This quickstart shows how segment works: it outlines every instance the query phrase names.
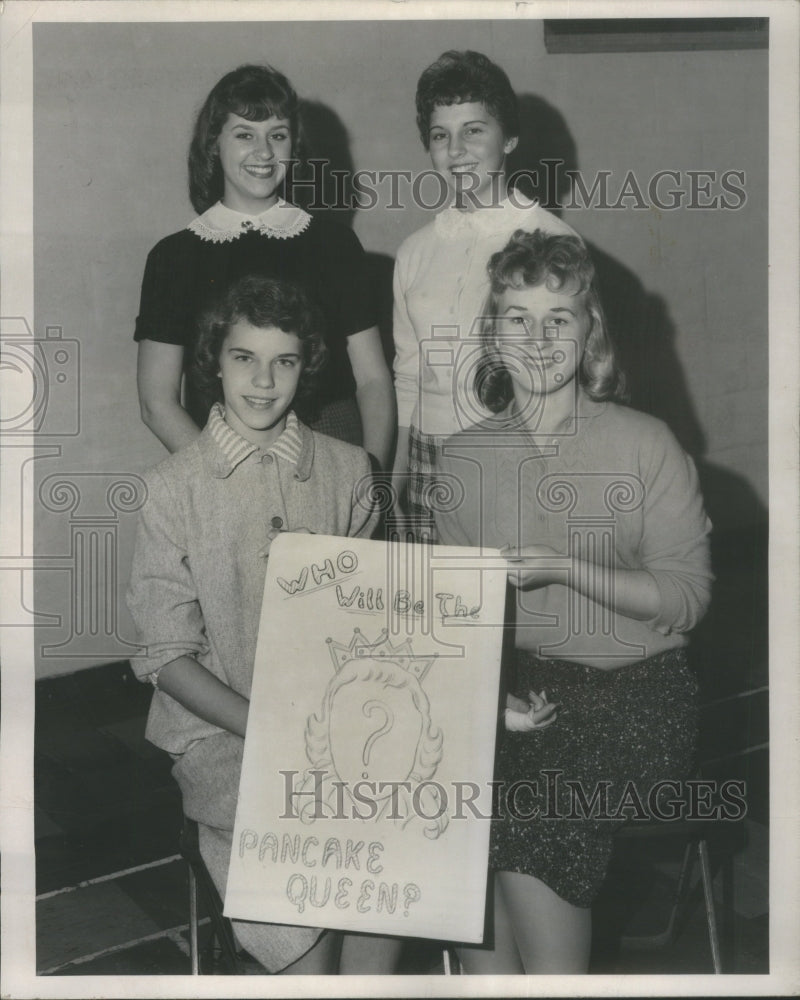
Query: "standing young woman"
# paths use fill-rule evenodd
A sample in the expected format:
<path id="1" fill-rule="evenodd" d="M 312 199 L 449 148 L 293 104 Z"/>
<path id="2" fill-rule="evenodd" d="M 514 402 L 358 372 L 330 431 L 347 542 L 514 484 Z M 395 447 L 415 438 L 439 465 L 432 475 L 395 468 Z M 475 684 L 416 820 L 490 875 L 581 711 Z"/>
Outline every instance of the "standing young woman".
<path id="1" fill-rule="evenodd" d="M 224 76 L 210 92 L 196 120 L 189 156 L 189 195 L 199 215 L 186 228 L 161 240 L 148 255 L 135 334 L 139 344 L 138 383 L 142 419 L 171 452 L 198 436 L 209 414 L 189 379 L 181 392 L 197 333 L 197 319 L 205 305 L 234 280 L 248 273 L 300 281 L 311 293 L 323 312 L 330 363 L 315 399 L 317 414 L 307 414 L 314 429 L 364 447 L 382 467 L 388 462 L 395 424 L 394 400 L 365 273 L 365 254 L 356 236 L 346 228 L 313 217 L 280 196 L 298 141 L 298 98 L 287 78 L 267 65 L 245 65 Z"/>
<path id="2" fill-rule="evenodd" d="M 506 189 L 505 159 L 518 143 L 519 121 L 516 97 L 505 72 L 480 52 L 447 51 L 421 74 L 416 93 L 417 123 L 422 141 L 451 195 L 451 203 L 428 224 L 405 240 L 397 254 L 394 281 L 395 382 L 399 428 L 394 470 L 401 485 L 401 506 L 418 536 L 436 537 L 431 508 L 435 492 L 434 463 L 445 439 L 488 413 L 473 392 L 475 340 L 488 287 L 486 268 L 490 255 L 501 248 L 517 228 L 572 234 L 574 230 L 534 202 Z"/>

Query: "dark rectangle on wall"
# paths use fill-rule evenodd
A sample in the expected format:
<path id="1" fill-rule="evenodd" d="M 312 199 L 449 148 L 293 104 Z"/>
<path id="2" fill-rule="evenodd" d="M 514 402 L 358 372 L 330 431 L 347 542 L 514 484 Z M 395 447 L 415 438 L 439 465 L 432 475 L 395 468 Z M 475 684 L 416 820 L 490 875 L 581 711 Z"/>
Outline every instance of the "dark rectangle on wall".
<path id="1" fill-rule="evenodd" d="M 547 52 L 553 54 L 569 54 L 618 52 L 726 50 L 743 49 L 767 49 L 769 42 L 769 18 L 685 18 L 681 19 L 550 19 L 544 20 L 544 39 Z"/>

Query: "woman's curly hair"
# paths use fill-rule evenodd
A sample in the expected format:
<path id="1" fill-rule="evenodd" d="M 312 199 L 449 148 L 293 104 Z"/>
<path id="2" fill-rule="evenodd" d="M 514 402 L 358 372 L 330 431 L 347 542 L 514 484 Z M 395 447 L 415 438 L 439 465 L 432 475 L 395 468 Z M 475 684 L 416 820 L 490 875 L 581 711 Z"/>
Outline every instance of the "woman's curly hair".
<path id="1" fill-rule="evenodd" d="M 625 378 L 618 365 L 597 289 L 595 268 L 585 244 L 577 236 L 549 234 L 539 229 L 529 232 L 520 229 L 514 232 L 506 246 L 491 257 L 488 266 L 490 288 L 481 328 L 482 362 L 476 373 L 475 386 L 479 399 L 492 412 L 501 412 L 513 399 L 512 383 L 498 347 L 497 318 L 499 311 L 498 297 L 506 290 L 544 286 L 551 290 L 586 295 L 586 307 L 592 319 L 592 325 L 585 347 L 579 370 L 580 383 L 589 397 L 596 401 L 625 401 Z"/>
<path id="2" fill-rule="evenodd" d="M 292 406 L 307 416 L 312 413 L 312 397 L 318 375 L 326 363 L 327 351 L 323 338 L 323 321 L 321 312 L 305 288 L 296 282 L 257 275 L 247 275 L 233 282 L 217 300 L 201 314 L 199 325 L 199 335 L 189 373 L 192 384 L 209 410 L 214 403 L 223 401 L 219 359 L 223 344 L 233 323 L 245 321 L 258 328 L 277 328 L 286 333 L 294 334 L 301 342 L 303 368 Z"/>
<path id="3" fill-rule="evenodd" d="M 506 139 L 517 137 L 520 131 L 517 99 L 506 73 L 482 53 L 469 50 L 464 51 L 448 50 L 424 70 L 419 79 L 416 94 L 417 124 L 423 144 L 428 150 L 431 115 L 436 106 L 473 102 L 482 103 L 500 124 Z"/>
<path id="4" fill-rule="evenodd" d="M 189 188 L 190 199 L 196 211 L 201 214 L 222 198 L 224 191 L 224 179 L 218 151 L 218 139 L 229 114 L 234 114 L 253 122 L 261 122 L 273 117 L 288 120 L 292 142 L 293 156 L 297 156 L 300 143 L 299 126 L 299 101 L 296 93 L 286 77 L 270 65 L 244 65 L 222 77 L 210 92 L 196 118 L 188 158 Z"/>

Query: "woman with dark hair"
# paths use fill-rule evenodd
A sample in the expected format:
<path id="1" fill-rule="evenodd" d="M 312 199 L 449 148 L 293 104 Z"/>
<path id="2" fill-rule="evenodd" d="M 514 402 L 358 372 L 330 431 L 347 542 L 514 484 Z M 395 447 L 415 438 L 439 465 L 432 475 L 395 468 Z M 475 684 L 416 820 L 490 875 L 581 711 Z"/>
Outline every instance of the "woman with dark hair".
<path id="1" fill-rule="evenodd" d="M 416 536 L 436 540 L 432 509 L 437 491 L 432 470 L 445 438 L 487 414 L 472 389 L 478 332 L 482 308 L 488 288 L 486 265 L 491 254 L 502 247 L 516 228 L 573 234 L 573 229 L 515 190 L 506 190 L 505 159 L 518 143 L 519 121 L 516 96 L 505 72 L 485 55 L 472 51 L 447 51 L 421 74 L 416 93 L 417 123 L 421 139 L 449 193 L 450 203 L 433 221 L 406 239 L 397 253 L 394 280 L 395 383 L 399 426 L 394 468 L 401 486 L 400 503 Z"/>
<path id="2" fill-rule="evenodd" d="M 315 429 L 365 447 L 381 466 L 388 461 L 395 424 L 393 394 L 370 296 L 363 249 L 352 231 L 312 216 L 281 198 L 283 187 L 297 154 L 299 132 L 297 96 L 286 77 L 268 65 L 245 65 L 223 77 L 211 91 L 197 117 L 189 154 L 189 194 L 198 215 L 186 228 L 160 241 L 148 255 L 135 334 L 139 347 L 138 382 L 142 419 L 171 452 L 195 438 L 208 417 L 208 407 L 189 378 L 181 392 L 197 335 L 197 317 L 218 291 L 245 274 L 261 274 L 304 283 L 324 314 L 329 364 L 315 397 L 318 414 L 310 422 Z"/>
<path id="3" fill-rule="evenodd" d="M 460 948 L 459 954 L 468 973 L 586 973 L 591 943 L 591 906 L 606 873 L 615 830 L 629 817 L 659 816 L 692 766 L 696 729 L 696 680 L 686 660 L 687 634 L 707 611 L 711 587 L 708 522 L 694 466 L 664 423 L 621 404 L 625 393 L 597 293 L 593 263 L 578 237 L 518 231 L 489 262 L 490 293 L 481 330 L 476 390 L 491 416 L 450 439 L 436 467 L 441 477 L 459 479 L 464 499 L 457 509 L 436 513 L 443 544 L 492 547 L 506 554 L 514 596 L 508 620 L 514 640 L 497 754 L 498 810 L 492 824 L 489 861 L 495 877 L 485 946 Z"/>

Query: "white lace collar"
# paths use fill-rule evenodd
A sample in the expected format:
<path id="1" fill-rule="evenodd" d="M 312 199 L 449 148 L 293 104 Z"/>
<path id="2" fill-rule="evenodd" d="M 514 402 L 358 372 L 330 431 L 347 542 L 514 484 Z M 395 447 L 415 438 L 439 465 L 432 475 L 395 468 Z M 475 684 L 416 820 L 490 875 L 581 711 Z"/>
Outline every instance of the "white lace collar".
<path id="1" fill-rule="evenodd" d="M 248 231 L 257 231 L 269 237 L 284 239 L 295 237 L 307 229 L 311 221 L 311 216 L 302 209 L 279 199 L 275 204 L 259 215 L 248 215 L 226 207 L 222 202 L 218 202 L 189 224 L 187 228 L 203 240 L 216 243 L 229 242 L 235 240 Z"/>
<path id="2" fill-rule="evenodd" d="M 434 222 L 438 235 L 446 240 L 457 240 L 472 232 L 481 235 L 488 235 L 507 231 L 517 226 L 524 227 L 530 221 L 527 214 L 531 208 L 538 206 L 538 200 L 532 200 L 516 192 L 512 198 L 507 198 L 495 205 L 477 209 L 471 212 L 460 211 L 451 204 L 436 216 Z"/>

